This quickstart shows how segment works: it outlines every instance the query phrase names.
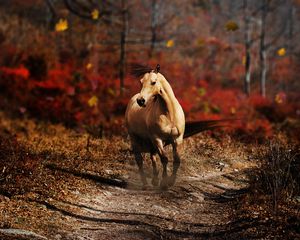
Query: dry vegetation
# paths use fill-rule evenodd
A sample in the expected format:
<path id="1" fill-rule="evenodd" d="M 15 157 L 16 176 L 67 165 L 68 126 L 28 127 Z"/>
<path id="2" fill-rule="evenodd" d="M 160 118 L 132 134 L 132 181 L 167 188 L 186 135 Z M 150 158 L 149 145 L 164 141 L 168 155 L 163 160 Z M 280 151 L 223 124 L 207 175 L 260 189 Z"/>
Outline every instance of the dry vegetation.
<path id="1" fill-rule="evenodd" d="M 162 222 L 157 229 L 155 220 L 142 220 L 136 225 L 153 224 L 150 228 L 155 232 L 153 238 L 159 236 L 166 239 L 180 236 L 178 232 L 180 228 L 178 221 L 190 221 L 189 225 L 204 223 L 204 227 L 193 227 L 191 234 L 183 233 L 187 238 L 206 237 L 213 239 L 221 239 L 220 234 L 224 234 L 230 239 L 242 238 L 269 239 L 276 237 L 283 239 L 296 239 L 299 235 L 299 149 L 289 147 L 280 136 L 281 142 L 266 147 L 262 145 L 240 143 L 228 136 L 217 132 L 213 134 L 204 134 L 188 139 L 185 144 L 184 162 L 180 171 L 181 177 L 175 187 L 168 192 L 162 193 L 154 189 L 143 192 L 141 186 L 130 148 L 128 139 L 118 136 L 106 139 L 97 139 L 84 132 L 68 129 L 59 124 L 55 125 L 30 119 L 13 119 L 1 111 L 1 151 L 1 183 L 0 187 L 1 197 L 1 228 L 17 228 L 29 230 L 51 239 L 58 235 L 71 239 L 78 237 L 83 233 L 71 234 L 81 226 L 72 214 L 79 214 L 82 210 L 65 203 L 81 204 L 89 195 L 93 203 L 101 195 L 109 198 L 118 189 L 128 189 L 123 192 L 125 202 L 131 201 L 142 205 L 138 211 L 151 211 L 151 208 L 143 207 L 144 201 L 154 194 L 151 202 L 166 209 L 158 215 L 165 218 L 168 207 L 176 199 L 176 207 L 182 208 L 185 200 L 189 202 L 194 210 L 189 218 L 184 218 L 187 212 L 182 212 L 180 217 L 172 222 L 178 226 L 171 231 L 165 230 Z M 102 202 L 98 204 L 108 211 L 113 207 L 116 211 L 121 209 L 129 211 L 127 204 L 123 207 L 122 198 L 118 198 L 119 206 L 115 207 Z M 203 205 L 211 206 L 215 204 L 216 209 L 209 212 L 204 211 Z M 92 227 L 100 226 L 103 232 L 112 226 L 99 223 Z M 140 234 L 129 235 L 137 238 L 148 235 L 143 230 Z M 146 162 L 147 173 L 151 175 L 150 163 Z M 120 219 L 114 213 L 113 218 Z M 141 220 L 134 216 L 133 220 Z M 60 212 L 61 206 L 65 212 Z M 127 194 L 131 196 L 125 200 Z M 202 179 L 199 184 L 197 179 Z M 199 208 L 199 197 L 201 203 Z"/>

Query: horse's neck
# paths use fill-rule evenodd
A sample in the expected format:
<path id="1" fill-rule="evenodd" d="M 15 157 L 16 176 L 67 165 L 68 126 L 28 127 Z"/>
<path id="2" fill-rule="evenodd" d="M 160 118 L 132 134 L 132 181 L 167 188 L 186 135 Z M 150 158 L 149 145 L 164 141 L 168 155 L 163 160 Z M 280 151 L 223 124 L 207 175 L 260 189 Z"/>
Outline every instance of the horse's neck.
<path id="1" fill-rule="evenodd" d="M 168 114 L 169 112 L 169 117 L 171 121 L 172 122 L 176 121 L 176 110 L 178 106 L 178 102 L 171 87 L 167 81 L 167 80 L 164 79 L 162 82 L 163 89 L 162 90 L 163 92 L 161 96 L 165 103 L 167 108 Z"/>

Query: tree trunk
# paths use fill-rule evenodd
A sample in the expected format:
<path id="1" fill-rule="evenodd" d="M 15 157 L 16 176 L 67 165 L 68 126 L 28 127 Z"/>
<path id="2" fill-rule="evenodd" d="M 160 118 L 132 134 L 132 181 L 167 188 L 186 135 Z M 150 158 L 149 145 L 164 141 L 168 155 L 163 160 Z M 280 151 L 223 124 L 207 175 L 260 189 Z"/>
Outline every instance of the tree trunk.
<path id="1" fill-rule="evenodd" d="M 295 13 L 295 9 L 294 5 L 293 0 L 289 0 L 288 4 L 288 24 L 287 41 L 287 51 L 290 67 L 292 68 L 291 71 L 293 71 L 295 66 L 294 63 L 294 34 L 295 36 L 294 30 L 295 18 L 294 20 Z M 289 89 L 289 84 L 287 84 L 287 81 L 289 81 L 292 79 L 285 79 L 285 81 L 281 80 L 281 81 L 283 84 L 283 88 L 282 90 L 287 92 L 291 89 Z M 292 78 L 294 77 L 293 75 Z"/>
<path id="2" fill-rule="evenodd" d="M 267 0 L 262 0 L 261 19 L 261 25 L 260 44 L 260 50 L 259 54 L 260 58 L 260 86 L 261 84 L 260 91 L 261 94 L 264 98 L 266 95 L 266 87 L 267 67 L 267 50 L 265 40 L 266 21 L 267 11 L 268 5 Z"/>
<path id="3" fill-rule="evenodd" d="M 121 96 L 123 94 L 124 86 L 125 67 L 125 50 L 126 36 L 125 32 L 122 31 L 121 33 L 120 42 L 120 60 L 119 69 L 120 87 L 120 92 Z"/>
<path id="4" fill-rule="evenodd" d="M 55 21 L 56 21 L 58 17 L 57 18 L 57 14 L 55 10 L 54 4 L 52 0 L 46 0 L 47 10 L 46 21 L 48 26 L 47 27 L 52 30 L 53 29 L 55 25 Z"/>
<path id="5" fill-rule="evenodd" d="M 125 70 L 126 60 L 126 41 L 128 26 L 128 12 L 126 4 L 126 0 L 122 0 L 121 5 L 122 3 L 122 20 L 123 24 L 120 39 L 120 56 L 119 69 L 120 87 L 120 95 L 123 95 L 124 87 Z"/>
<path id="6" fill-rule="evenodd" d="M 290 57 L 291 58 L 292 58 L 294 47 L 293 43 L 294 33 L 294 19 L 295 9 L 292 0 L 290 0 L 289 3 L 289 9 L 288 13 L 289 13 L 288 19 L 289 17 L 288 23 L 289 21 L 288 28 L 288 53 Z"/>
<path id="7" fill-rule="evenodd" d="M 266 86 L 267 68 L 267 54 L 266 49 L 260 49 L 260 78 L 261 88 L 260 92 L 263 97 L 266 97 Z"/>
<path id="8" fill-rule="evenodd" d="M 248 0 L 244 0 L 244 13 L 245 33 L 245 72 L 244 87 L 244 91 L 248 96 L 250 95 L 250 91 L 251 75 L 251 54 L 250 50 L 251 46 L 251 35 L 250 24 L 250 20 L 247 9 L 248 7 Z"/>
<path id="9" fill-rule="evenodd" d="M 149 54 L 150 59 L 153 55 L 153 54 L 155 47 L 157 36 L 156 30 L 157 26 L 157 15 L 158 7 L 157 0 L 152 0 L 151 11 L 151 44 Z"/>

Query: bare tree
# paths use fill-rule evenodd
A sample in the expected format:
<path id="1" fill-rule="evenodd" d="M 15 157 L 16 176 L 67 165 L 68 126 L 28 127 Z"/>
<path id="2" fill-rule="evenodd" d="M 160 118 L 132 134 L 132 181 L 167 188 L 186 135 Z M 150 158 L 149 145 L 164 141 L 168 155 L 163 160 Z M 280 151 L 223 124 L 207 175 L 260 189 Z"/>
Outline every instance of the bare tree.
<path id="1" fill-rule="evenodd" d="M 137 44 L 150 45 L 150 49 L 149 56 L 151 57 L 157 45 L 163 42 L 165 40 L 158 37 L 158 33 L 168 25 L 178 13 L 171 8 L 167 10 L 167 14 L 160 14 L 161 10 L 160 7 L 163 2 L 158 0 L 152 0 L 151 5 L 151 11 L 147 11 L 147 16 L 150 12 L 151 21 L 148 26 L 143 23 L 135 23 L 131 21 L 131 9 L 138 4 L 136 1 L 120 0 L 116 1 L 110 0 L 106 1 L 90 0 L 86 1 L 82 0 L 63 0 L 64 6 L 73 14 L 81 18 L 93 21 L 91 15 L 92 11 L 96 9 L 98 10 L 100 15 L 98 21 L 103 23 L 111 38 L 110 40 L 100 41 L 102 40 L 95 40 L 94 44 L 98 45 L 102 43 L 111 46 L 118 46 L 119 54 L 118 70 L 120 82 L 120 94 L 122 94 L 125 86 L 126 64 L 126 57 L 128 50 L 129 52 L 128 46 Z M 53 3 L 54 0 L 45 0 L 49 9 L 53 16 L 57 16 L 56 10 Z M 141 24 L 142 28 L 136 29 L 133 27 L 129 28 L 129 24 L 135 25 Z M 149 1 L 143 3 L 148 10 Z M 92 49 L 98 51 L 94 46 Z M 93 59 L 97 59 L 95 56 Z M 135 15 L 134 17 L 139 17 Z M 92 39 L 97 39 L 96 37 Z"/>
<path id="2" fill-rule="evenodd" d="M 158 13 L 159 9 L 158 8 L 159 6 L 157 0 L 152 0 L 151 5 L 151 43 L 150 47 L 149 56 L 151 58 L 153 54 L 154 48 L 155 50 L 155 46 L 157 39 L 157 35 L 158 17 Z"/>
<path id="3" fill-rule="evenodd" d="M 277 32 L 275 29 L 274 34 L 269 34 L 268 38 L 269 40 L 267 43 L 267 17 L 269 13 L 274 12 L 279 9 L 279 7 L 287 2 L 280 0 L 273 2 L 269 0 L 261 0 L 260 15 L 261 13 L 260 20 L 260 42 L 259 47 L 260 71 L 260 92 L 263 97 L 267 96 L 266 95 L 266 86 L 268 67 L 268 63 L 267 54 L 269 49 L 274 46 L 277 42 L 283 35 L 286 30 L 288 19 L 286 16 L 288 14 L 280 14 L 281 18 L 280 23 L 276 24 L 275 20 L 272 22 L 273 26 L 279 25 Z M 270 4 L 273 3 L 273 6 Z"/>
<path id="4" fill-rule="evenodd" d="M 150 33 L 150 37 L 149 41 L 150 45 L 149 54 L 149 59 L 153 56 L 155 49 L 160 46 L 160 44 L 166 41 L 166 36 L 162 37 L 161 32 L 165 30 L 180 13 L 177 7 L 177 3 L 174 1 L 150 0 L 152 1 L 144 0 L 142 2 L 144 7 L 151 10 L 148 14 L 151 20 L 150 24 L 150 28 L 146 27 L 144 35 L 148 35 L 148 30 Z M 174 33 L 172 33 L 172 36 L 177 35 Z M 170 37 L 170 32 L 168 34 Z"/>
<path id="5" fill-rule="evenodd" d="M 123 94 L 125 73 L 126 57 L 126 50 L 128 26 L 128 22 L 129 8 L 126 0 L 120 0 L 119 2 L 113 1 L 105 1 L 90 0 L 86 1 L 80 0 L 63 0 L 64 6 L 73 14 L 81 18 L 93 21 L 92 16 L 93 11 L 97 10 L 99 15 L 97 20 L 98 20 L 110 27 L 112 26 L 116 29 L 119 29 L 120 34 L 119 41 L 119 68 L 120 90 L 120 94 Z M 93 51 L 93 58 L 94 71 L 98 70 L 98 65 L 97 61 L 99 60 L 99 49 L 97 39 L 95 35 L 91 48 Z M 47 5 L 49 9 L 53 16 L 57 18 L 57 14 L 54 5 L 53 0 L 46 0 Z M 110 44 L 116 44 L 115 42 L 111 41 Z"/>
<path id="6" fill-rule="evenodd" d="M 128 31 L 128 11 L 127 1 L 125 0 L 121 0 L 121 15 L 122 23 L 120 39 L 120 60 L 119 67 L 120 87 L 120 92 L 121 96 L 123 94 L 124 86 L 125 71 L 126 59 L 126 39 Z"/>
<path id="7" fill-rule="evenodd" d="M 293 0 L 288 0 L 288 35 L 287 33 L 288 39 L 287 38 L 288 48 L 288 52 L 290 57 L 294 56 L 293 55 L 294 49 L 294 41 L 293 41 L 295 34 L 295 14 L 296 10 L 294 5 Z"/>
<path id="8" fill-rule="evenodd" d="M 259 56 L 260 62 L 260 80 L 261 88 L 260 86 L 261 95 L 265 97 L 266 95 L 266 88 L 265 83 L 266 85 L 267 65 L 267 47 L 265 42 L 266 32 L 266 22 L 267 12 L 268 14 L 269 1 L 267 0 L 262 0 L 261 15 L 261 21 L 260 44 Z"/>
<path id="9" fill-rule="evenodd" d="M 244 16 L 245 32 L 244 32 L 245 56 L 245 70 L 244 89 L 245 93 L 249 96 L 250 95 L 251 85 L 250 87 L 251 77 L 251 49 L 252 41 L 251 37 L 250 20 L 250 16 L 248 12 L 248 0 L 244 0 L 243 4 Z"/>

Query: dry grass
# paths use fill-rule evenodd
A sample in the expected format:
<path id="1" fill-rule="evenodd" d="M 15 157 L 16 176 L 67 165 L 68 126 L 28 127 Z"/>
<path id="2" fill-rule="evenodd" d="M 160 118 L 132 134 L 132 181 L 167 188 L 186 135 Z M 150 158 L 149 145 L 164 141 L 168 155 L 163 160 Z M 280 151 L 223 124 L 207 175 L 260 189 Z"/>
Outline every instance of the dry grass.
<path id="1" fill-rule="evenodd" d="M 25 118 L 11 118 L 0 111 L 0 154 L 2 159 L 0 163 L 0 209 L 1 215 L 0 220 L 2 228 L 12 227 L 33 230 L 38 233 L 43 233 L 50 236 L 57 227 L 68 229 L 74 223 L 68 218 L 63 218 L 56 212 L 50 211 L 35 202 L 56 200 L 76 202 L 78 193 L 85 195 L 97 195 L 103 190 L 92 178 L 86 179 L 75 173 L 87 174 L 106 179 L 120 179 L 139 182 L 137 171 L 130 149 L 129 139 L 119 136 L 101 139 L 91 137 L 88 133 L 73 129 L 68 129 L 62 125 L 43 122 Z M 208 177 L 207 184 L 210 178 L 218 172 L 220 176 L 214 179 L 225 185 L 229 183 L 229 179 L 222 178 L 222 175 L 233 176 L 253 167 L 262 165 L 258 174 L 252 170 L 248 174 L 253 181 L 249 192 L 239 197 L 236 209 L 232 214 L 237 219 L 244 218 L 255 224 L 256 228 L 247 228 L 243 233 L 244 237 L 267 236 L 267 239 L 276 236 L 284 236 L 287 231 L 289 237 L 298 236 L 297 230 L 299 217 L 298 204 L 295 199 L 296 183 L 299 171 L 293 172 L 292 167 L 296 163 L 293 152 L 287 147 L 271 145 L 270 147 L 244 144 L 235 141 L 229 136 L 211 136 L 208 132 L 185 140 L 185 152 L 179 174 L 187 179 L 178 180 L 182 182 L 203 177 Z M 274 207 L 272 204 L 275 182 L 279 188 L 275 192 L 283 195 L 276 195 L 277 215 L 273 214 Z M 150 161 L 146 160 L 145 165 L 147 173 L 151 174 Z M 212 191 L 208 188 L 201 190 Z M 263 165 L 262 163 L 262 159 L 266 159 Z M 48 165 L 56 167 L 50 169 Z M 229 231 L 231 227 L 229 223 L 228 227 Z"/>
<path id="2" fill-rule="evenodd" d="M 272 205 L 275 215 L 278 212 L 279 202 L 283 201 L 284 202 L 291 200 L 295 196 L 299 195 L 300 191 L 300 178 L 299 174 L 300 166 L 300 152 L 298 147 L 286 145 L 288 146 L 283 145 L 278 142 L 271 142 L 268 147 L 265 153 L 261 157 L 264 161 L 262 168 L 259 175 L 259 179 L 260 186 L 258 186 L 258 190 L 261 190 L 261 192 L 271 195 L 272 201 Z"/>
<path id="3" fill-rule="evenodd" d="M 286 143 L 285 139 L 278 139 L 270 142 L 264 146 L 258 148 L 254 155 L 261 166 L 249 174 L 251 180 L 248 193 L 238 202 L 237 213 L 238 218 L 244 218 L 255 219 L 259 224 L 256 228 L 245 231 L 246 236 L 256 236 L 256 232 L 260 232 L 265 239 L 298 239 L 300 235 L 300 207 L 299 197 L 300 183 L 300 170 L 299 147 L 296 145 L 291 145 Z"/>

